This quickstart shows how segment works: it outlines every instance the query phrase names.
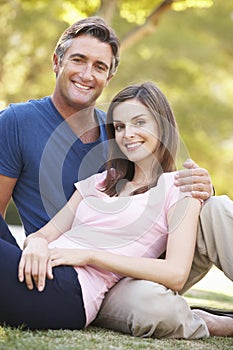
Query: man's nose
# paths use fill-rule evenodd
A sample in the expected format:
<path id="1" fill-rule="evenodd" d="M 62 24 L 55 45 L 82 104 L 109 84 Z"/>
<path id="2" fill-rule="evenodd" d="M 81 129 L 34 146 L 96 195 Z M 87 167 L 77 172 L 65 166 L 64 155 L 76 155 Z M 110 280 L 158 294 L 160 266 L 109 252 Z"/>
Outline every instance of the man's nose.
<path id="1" fill-rule="evenodd" d="M 93 76 L 92 71 L 92 65 L 90 64 L 87 64 L 83 65 L 81 70 L 80 75 L 83 80 L 83 81 L 87 81 L 92 80 Z"/>

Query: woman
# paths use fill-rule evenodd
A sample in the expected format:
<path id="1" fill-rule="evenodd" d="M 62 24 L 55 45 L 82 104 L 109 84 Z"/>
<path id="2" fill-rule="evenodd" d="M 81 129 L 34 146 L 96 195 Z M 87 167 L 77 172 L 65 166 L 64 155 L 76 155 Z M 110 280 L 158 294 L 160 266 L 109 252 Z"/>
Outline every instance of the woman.
<path id="1" fill-rule="evenodd" d="M 106 292 L 118 281 L 125 276 L 157 282 L 175 291 L 182 289 L 190 271 L 195 246 L 197 223 L 201 203 L 173 185 L 176 171 L 175 160 L 178 142 L 178 132 L 174 116 L 167 100 L 161 91 L 151 83 L 129 86 L 117 94 L 110 105 L 107 117 L 110 156 L 106 171 L 75 184 L 77 190 L 61 211 L 44 227 L 26 238 L 22 252 L 6 228 L 1 227 L 0 252 L 0 270 L 3 283 L 0 292 L 0 322 L 13 326 L 23 325 L 32 329 L 61 328 L 80 329 L 88 325 L 96 316 Z M 166 256 L 164 260 L 158 258 L 166 249 Z"/>

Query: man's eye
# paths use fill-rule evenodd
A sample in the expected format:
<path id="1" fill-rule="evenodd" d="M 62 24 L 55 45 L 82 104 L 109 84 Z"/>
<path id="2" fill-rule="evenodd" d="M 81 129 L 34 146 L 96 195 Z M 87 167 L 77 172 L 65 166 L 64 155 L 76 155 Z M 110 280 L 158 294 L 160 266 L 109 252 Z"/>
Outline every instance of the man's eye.
<path id="1" fill-rule="evenodd" d="M 101 65 L 96 65 L 96 69 L 100 71 L 105 72 L 107 71 L 107 68 L 105 66 Z"/>
<path id="2" fill-rule="evenodd" d="M 82 63 L 82 59 L 80 58 L 75 58 L 71 59 L 71 62 L 75 64 L 77 64 Z"/>

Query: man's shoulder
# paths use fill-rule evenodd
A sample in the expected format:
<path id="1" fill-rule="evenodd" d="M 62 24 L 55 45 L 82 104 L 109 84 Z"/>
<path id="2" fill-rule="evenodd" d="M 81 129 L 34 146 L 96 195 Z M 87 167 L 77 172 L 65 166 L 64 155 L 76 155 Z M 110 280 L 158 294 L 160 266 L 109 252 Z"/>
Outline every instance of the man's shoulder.
<path id="1" fill-rule="evenodd" d="M 17 112 L 25 112 L 32 109 L 39 108 L 43 108 L 49 104 L 50 102 L 50 97 L 44 97 L 40 99 L 33 99 L 23 102 L 15 103 L 11 103 L 6 110 L 9 108 Z"/>
<path id="2" fill-rule="evenodd" d="M 7 123 L 13 121 L 21 120 L 21 122 L 24 118 L 26 120 L 29 118 L 35 118 L 36 115 L 45 115 L 52 106 L 51 105 L 50 97 L 44 97 L 40 99 L 29 100 L 25 102 L 12 103 L 5 109 L 1 111 L 0 112 L 0 116 L 3 123 L 4 119 L 9 121 Z"/>

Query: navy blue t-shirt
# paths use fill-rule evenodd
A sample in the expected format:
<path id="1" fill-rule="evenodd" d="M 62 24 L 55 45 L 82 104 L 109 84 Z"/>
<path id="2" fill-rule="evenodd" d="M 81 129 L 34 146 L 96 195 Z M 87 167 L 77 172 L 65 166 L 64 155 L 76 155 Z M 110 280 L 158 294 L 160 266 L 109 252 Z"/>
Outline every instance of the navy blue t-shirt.
<path id="1" fill-rule="evenodd" d="M 49 96 L 39 100 L 32 100 L 24 103 L 12 104 L 6 109 L 0 112 L 0 174 L 18 179 L 13 194 L 13 198 L 27 234 L 33 232 L 43 226 L 66 202 L 74 191 L 74 183 L 100 171 L 107 159 L 107 139 L 105 127 L 105 113 L 97 109 L 94 110 L 100 126 L 100 137 L 96 142 L 84 144 L 75 134 L 54 106 Z"/>

